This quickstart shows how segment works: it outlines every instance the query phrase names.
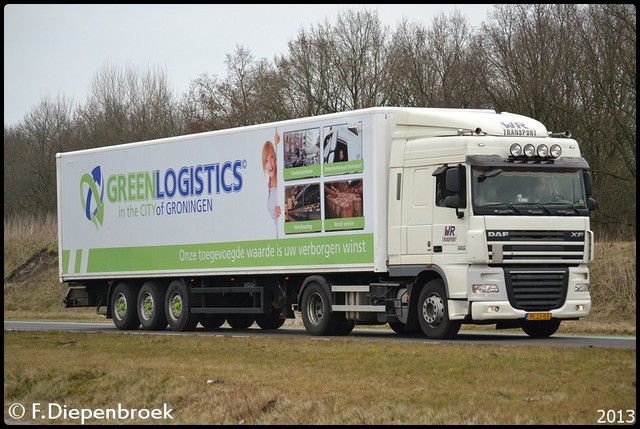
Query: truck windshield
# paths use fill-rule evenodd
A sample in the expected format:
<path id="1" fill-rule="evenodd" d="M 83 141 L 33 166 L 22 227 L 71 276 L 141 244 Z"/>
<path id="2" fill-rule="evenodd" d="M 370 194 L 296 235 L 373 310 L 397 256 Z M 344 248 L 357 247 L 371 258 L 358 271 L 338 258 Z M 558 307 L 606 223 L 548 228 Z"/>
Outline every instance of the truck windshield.
<path id="1" fill-rule="evenodd" d="M 472 200 L 475 214 L 516 215 L 559 215 L 588 216 L 582 170 L 578 169 L 560 171 L 511 169 L 507 168 L 493 169 L 486 169 L 474 168 L 472 178 Z"/>

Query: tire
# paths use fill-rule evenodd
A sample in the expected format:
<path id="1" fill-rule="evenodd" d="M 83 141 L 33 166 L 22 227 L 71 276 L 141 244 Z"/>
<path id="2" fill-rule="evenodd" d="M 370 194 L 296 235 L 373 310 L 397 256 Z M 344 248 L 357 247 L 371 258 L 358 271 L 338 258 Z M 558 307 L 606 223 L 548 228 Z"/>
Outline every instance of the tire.
<path id="1" fill-rule="evenodd" d="M 401 322 L 388 322 L 389 327 L 395 332 L 398 334 L 405 334 L 406 332 L 405 333 L 406 324 Z"/>
<path id="2" fill-rule="evenodd" d="M 266 330 L 272 330 L 280 328 L 285 323 L 285 319 L 281 319 L 279 313 L 263 314 L 257 315 L 255 319 L 256 323 L 261 329 Z"/>
<path id="3" fill-rule="evenodd" d="M 389 326 L 392 330 L 398 334 L 403 335 L 409 335 L 422 334 L 422 330 L 419 325 L 418 321 L 416 320 L 417 325 L 413 330 L 407 322 L 407 324 L 400 322 L 388 322 Z"/>
<path id="4" fill-rule="evenodd" d="M 137 303 L 137 311 L 140 323 L 143 329 L 150 331 L 164 330 L 167 326 L 167 321 L 164 306 L 166 287 L 157 282 L 151 281 L 144 283 L 138 294 Z"/>
<path id="5" fill-rule="evenodd" d="M 523 324 L 522 329 L 527 335 L 533 338 L 546 338 L 552 335 L 559 329 L 562 320 L 556 319 L 550 319 L 552 320 L 540 321 L 532 321 L 534 322 L 527 321 Z"/>
<path id="6" fill-rule="evenodd" d="M 167 321 L 171 330 L 177 332 L 186 332 L 194 330 L 199 321 L 199 315 L 190 313 L 190 304 L 189 289 L 183 281 L 179 280 L 174 280 L 169 286 L 165 298 L 165 313 Z"/>
<path id="7" fill-rule="evenodd" d="M 250 327 L 254 323 L 255 319 L 252 314 L 237 314 L 227 314 L 226 320 L 230 327 L 234 329 L 245 329 Z"/>
<path id="8" fill-rule="evenodd" d="M 353 330 L 355 326 L 355 321 L 351 320 L 350 320 L 345 319 L 341 320 L 339 325 L 337 329 L 336 330 L 336 335 L 343 336 L 349 335 Z"/>
<path id="9" fill-rule="evenodd" d="M 446 294 L 443 281 L 439 279 L 428 282 L 422 289 L 419 295 L 418 302 L 418 317 L 421 328 L 424 334 L 431 339 L 455 339 L 461 326 L 461 321 L 453 321 L 449 319 Z"/>
<path id="10" fill-rule="evenodd" d="M 140 324 L 136 308 L 137 298 L 137 288 L 133 285 L 129 283 L 119 283 L 112 292 L 111 303 L 112 315 L 115 326 L 120 330 L 134 330 L 139 328 Z"/>
<path id="11" fill-rule="evenodd" d="M 323 287 L 318 282 L 313 282 L 308 285 L 303 293 L 302 302 L 302 310 L 303 321 L 305 328 L 309 334 L 319 336 L 328 336 L 335 335 L 338 329 L 342 315 L 338 315 L 330 312 L 330 300 Z"/>
<path id="12" fill-rule="evenodd" d="M 203 314 L 200 319 L 200 323 L 206 330 L 211 330 L 219 328 L 224 324 L 225 320 L 225 314 L 212 313 L 214 314 Z"/>

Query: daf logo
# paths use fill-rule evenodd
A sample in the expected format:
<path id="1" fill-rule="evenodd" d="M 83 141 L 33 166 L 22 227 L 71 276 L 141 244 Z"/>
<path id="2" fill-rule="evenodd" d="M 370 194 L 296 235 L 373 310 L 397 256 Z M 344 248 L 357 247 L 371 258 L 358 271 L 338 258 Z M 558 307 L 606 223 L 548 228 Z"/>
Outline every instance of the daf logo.
<path id="1" fill-rule="evenodd" d="M 509 232 L 507 231 L 489 231 L 488 233 L 488 237 L 509 237 Z"/>

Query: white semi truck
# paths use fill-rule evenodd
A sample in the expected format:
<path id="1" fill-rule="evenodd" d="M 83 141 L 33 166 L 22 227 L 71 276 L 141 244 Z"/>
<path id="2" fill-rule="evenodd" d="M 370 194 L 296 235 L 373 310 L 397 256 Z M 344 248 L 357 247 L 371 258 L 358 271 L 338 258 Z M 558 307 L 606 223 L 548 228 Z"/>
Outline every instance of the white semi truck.
<path id="1" fill-rule="evenodd" d="M 588 214 L 595 209 L 589 167 L 569 133 L 552 133 L 533 118 L 490 110 L 378 107 L 312 117 L 57 154 L 59 277 L 68 286 L 65 307 L 94 307 L 122 329 L 191 331 L 198 326 L 214 330 L 226 323 L 235 330 L 256 325 L 263 329 L 276 329 L 299 312 L 309 335 L 348 335 L 356 324 L 387 325 L 396 333 L 422 333 L 432 339 L 455 338 L 462 324 L 492 324 L 499 328 L 521 328 L 531 337 L 548 337 L 556 332 L 562 320 L 576 320 L 588 316 L 591 307 L 588 264 L 594 258 L 594 239 Z"/>

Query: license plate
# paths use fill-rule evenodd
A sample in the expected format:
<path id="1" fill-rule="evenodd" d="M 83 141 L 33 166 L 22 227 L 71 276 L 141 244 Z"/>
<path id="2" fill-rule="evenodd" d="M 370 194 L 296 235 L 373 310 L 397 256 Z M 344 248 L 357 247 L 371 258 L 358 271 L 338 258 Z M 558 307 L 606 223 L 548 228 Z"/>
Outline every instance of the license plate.
<path id="1" fill-rule="evenodd" d="M 551 320 L 552 317 L 551 313 L 527 313 L 525 317 L 526 320 L 532 321 Z"/>

